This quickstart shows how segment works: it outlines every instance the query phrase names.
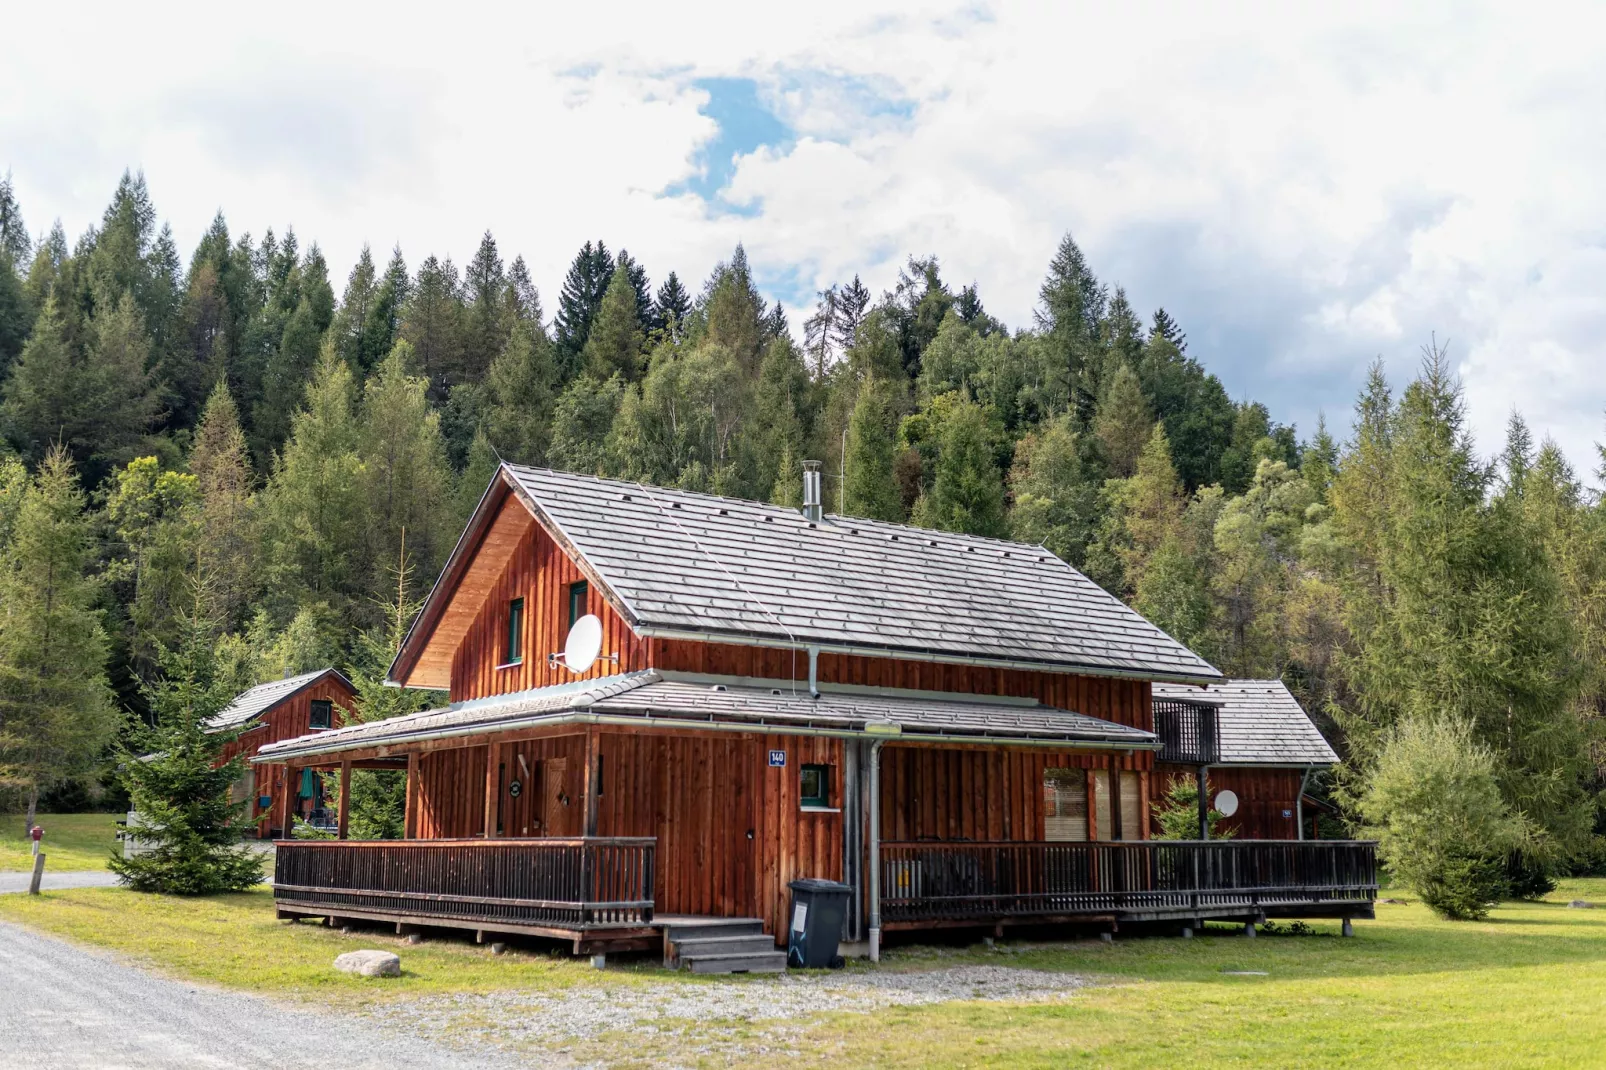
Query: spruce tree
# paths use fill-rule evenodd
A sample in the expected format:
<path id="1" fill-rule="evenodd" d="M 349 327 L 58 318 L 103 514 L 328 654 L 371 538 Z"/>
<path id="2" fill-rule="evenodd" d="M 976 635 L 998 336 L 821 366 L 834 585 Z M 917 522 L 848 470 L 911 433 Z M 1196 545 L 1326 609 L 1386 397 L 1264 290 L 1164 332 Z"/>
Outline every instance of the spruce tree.
<path id="1" fill-rule="evenodd" d="M 398 246 L 378 283 L 363 324 L 360 351 L 363 371 L 370 369 L 389 353 L 400 333 L 403 313 L 411 292 L 411 280 L 401 251 Z"/>
<path id="2" fill-rule="evenodd" d="M 555 324 L 555 343 L 559 357 L 559 368 L 562 382 L 566 383 L 584 368 L 583 354 L 592 324 L 612 280 L 614 261 L 603 242 L 592 243 L 588 241 L 577 254 L 567 273 L 560 293 Z"/>
<path id="3" fill-rule="evenodd" d="M 871 293 L 856 274 L 852 281 L 842 287 L 836 302 L 834 322 L 832 327 L 835 344 L 839 352 L 845 352 L 856 343 L 859 327 L 870 310 Z"/>
<path id="4" fill-rule="evenodd" d="M 702 304 L 705 320 L 702 341 L 708 345 L 723 347 L 737 362 L 743 371 L 751 374 L 756 372 L 766 338 L 763 318 L 765 302 L 756 289 L 744 248 L 738 244 L 729 262 L 717 265 L 706 286 Z"/>
<path id="5" fill-rule="evenodd" d="M 555 397 L 557 370 L 553 347 L 538 321 L 517 324 L 512 332 L 507 345 L 491 366 L 485 383 L 486 393 L 483 432 L 499 456 L 523 464 L 541 464 L 545 458 Z"/>
<path id="6" fill-rule="evenodd" d="M 492 235 L 488 230 L 464 272 L 465 311 L 463 337 L 462 366 L 454 372 L 453 383 L 480 382 L 494 358 L 504 349 L 511 324 L 507 298 L 508 282 L 505 268 Z"/>
<path id="7" fill-rule="evenodd" d="M 615 272 L 590 329 L 584 351 L 584 362 L 587 374 L 602 382 L 616 373 L 629 382 L 639 377 L 641 354 L 645 338 L 638 316 L 638 293 L 630 277 L 627 264 L 621 260 L 620 269 Z"/>
<path id="8" fill-rule="evenodd" d="M 0 780 L 22 788 L 28 800 L 27 824 L 32 826 L 40 791 L 90 770 L 115 732 L 117 716 L 106 672 L 108 642 L 97 607 L 101 583 L 90 571 L 94 553 L 84 501 L 69 454 L 59 445 L 47 452 L 33 481 L 12 478 L 10 540 L 0 553 L 0 703 Z"/>
<path id="9" fill-rule="evenodd" d="M 449 259 L 443 262 L 431 256 L 420 266 L 415 284 L 409 294 L 401 320 L 400 336 L 413 347 L 417 366 L 431 384 L 431 398 L 438 403 L 444 400 L 455 380 L 454 373 L 461 365 L 464 325 L 461 286 L 456 269 Z"/>
<path id="10" fill-rule="evenodd" d="M 351 272 L 336 317 L 334 330 L 337 352 L 355 368 L 365 372 L 370 365 L 363 350 L 364 334 L 376 295 L 376 270 L 369 245 L 365 242 L 361 249 L 358 260 Z"/>
<path id="11" fill-rule="evenodd" d="M 896 453 L 895 416 L 889 401 L 889 390 L 881 381 L 872 379 L 861 384 L 849 421 L 845 459 L 844 510 L 848 515 L 899 523 L 904 520 L 902 496 L 894 474 L 894 464 Z"/>
<path id="12" fill-rule="evenodd" d="M 9 170 L 0 181 L 0 255 L 8 257 L 14 265 L 23 265 L 30 260 L 32 245 L 16 196 L 11 172 Z"/>
<path id="13" fill-rule="evenodd" d="M 671 340 L 678 341 L 684 331 L 687 320 L 692 310 L 691 299 L 675 272 L 671 271 L 658 291 L 654 303 L 653 318 L 656 326 L 667 333 Z"/>
<path id="14" fill-rule="evenodd" d="M 234 698 L 231 687 L 218 679 L 212 622 L 206 618 L 198 580 L 195 606 L 184 622 L 182 640 L 162 656 L 162 678 L 146 690 L 155 725 L 136 730 L 122 754 L 118 774 L 140 823 L 118 827 L 141 840 L 147 850 L 127 858 L 114 853 L 107 866 L 135 891 L 176 895 L 204 895 L 249 889 L 262 880 L 262 857 L 241 841 L 250 828 L 248 801 L 232 802 L 234 786 L 247 772 L 243 756 L 219 760 L 232 733 L 207 731 L 205 724 Z"/>
<path id="15" fill-rule="evenodd" d="M 964 402 L 954 407 L 944 420 L 940 435 L 932 489 L 915 508 L 915 522 L 923 526 L 970 534 L 1001 538 L 1007 534 L 1002 482 L 995 460 L 994 433 L 982 408 L 974 403 Z"/>

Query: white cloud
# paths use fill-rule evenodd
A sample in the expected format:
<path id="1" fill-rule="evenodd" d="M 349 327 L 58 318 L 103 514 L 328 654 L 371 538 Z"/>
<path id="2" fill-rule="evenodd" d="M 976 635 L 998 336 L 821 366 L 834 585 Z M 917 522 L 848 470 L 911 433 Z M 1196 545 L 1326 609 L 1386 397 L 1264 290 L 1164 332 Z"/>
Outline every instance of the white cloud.
<path id="1" fill-rule="evenodd" d="M 383 17 L 329 5 L 279 8 L 271 21 L 241 9 L 117 9 L 75 22 L 42 6 L 11 17 L 17 41 L 0 76 L 0 142 L 33 227 L 60 216 L 74 234 L 97 217 L 123 166 L 141 167 L 186 249 L 220 206 L 237 230 L 292 224 L 343 272 L 362 242 L 466 257 L 484 229 L 527 258 L 551 306 L 567 260 L 587 237 L 629 246 L 657 276 L 672 268 L 694 281 L 741 239 L 754 259 L 806 291 L 860 272 L 874 289 L 890 285 L 905 254 L 937 252 L 955 283 L 977 281 L 990 308 L 1014 325 L 1027 323 L 1043 269 L 1061 233 L 1072 230 L 1104 277 L 1125 284 L 1140 309 L 1166 304 L 1235 396 L 1258 396 L 1308 430 L 1318 407 L 1342 424 L 1366 362 L 1379 353 L 1402 378 L 1431 331 L 1452 338 L 1482 446 L 1491 450 L 1513 405 L 1588 466 L 1606 402 L 1601 266 L 1606 253 L 1606 39 L 1600 7 L 1420 5 L 958 5 L 932 16 L 923 6 L 828 2 L 779 12 L 744 5 L 599 5 L 562 13 L 519 5 L 390 8 Z M 741 158 L 726 199 L 758 214 L 716 212 L 693 195 L 666 196 L 716 133 L 695 78 L 748 76 L 797 137 L 785 150 L 761 149 Z"/>

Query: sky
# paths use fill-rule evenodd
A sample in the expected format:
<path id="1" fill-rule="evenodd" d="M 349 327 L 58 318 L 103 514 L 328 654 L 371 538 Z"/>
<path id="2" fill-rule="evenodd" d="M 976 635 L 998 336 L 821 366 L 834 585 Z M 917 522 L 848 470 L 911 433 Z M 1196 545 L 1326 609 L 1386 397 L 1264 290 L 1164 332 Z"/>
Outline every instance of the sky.
<path id="1" fill-rule="evenodd" d="M 326 252 L 337 292 L 364 242 L 381 259 L 398 244 L 413 267 L 431 252 L 465 262 L 488 229 L 507 258 L 524 255 L 551 315 L 568 261 L 588 238 L 629 250 L 658 282 L 672 268 L 693 288 L 741 242 L 767 295 L 784 301 L 798 330 L 815 291 L 858 274 L 875 293 L 891 287 L 908 255 L 936 255 L 951 286 L 975 283 L 988 310 L 1013 328 L 1030 326 L 1045 268 L 1063 234 L 1073 234 L 1099 276 L 1146 314 L 1163 305 L 1235 399 L 1256 398 L 1308 436 L 1320 413 L 1342 433 L 1367 366 L 1379 357 L 1396 384 L 1412 375 L 1428 342 L 1444 343 L 1466 389 L 1469 424 L 1484 452 L 1497 451 L 1512 410 L 1562 446 L 1582 475 L 1595 469 L 1606 418 L 1606 5 L 895 3 L 814 0 L 806 5 L 717 4 L 387 5 L 383 18 L 335 4 L 277 3 L 271 21 L 247 5 L 31 5 L 6 16 L 13 45 L 0 69 L 0 170 L 10 169 L 25 219 L 36 233 L 58 218 L 73 237 L 98 220 L 124 168 L 143 170 L 157 207 L 187 254 L 219 209 L 235 232 L 293 229 Z"/>

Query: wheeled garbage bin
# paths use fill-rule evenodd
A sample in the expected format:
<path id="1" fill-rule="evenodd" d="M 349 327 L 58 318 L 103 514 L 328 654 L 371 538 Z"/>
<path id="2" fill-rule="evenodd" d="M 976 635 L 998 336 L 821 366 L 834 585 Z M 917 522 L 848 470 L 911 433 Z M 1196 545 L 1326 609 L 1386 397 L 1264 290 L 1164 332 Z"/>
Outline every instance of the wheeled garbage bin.
<path id="1" fill-rule="evenodd" d="M 790 882 L 792 907 L 788 938 L 788 966 L 805 968 L 840 968 L 844 962 L 838 954 L 851 888 L 847 884 L 816 878 L 804 878 Z"/>

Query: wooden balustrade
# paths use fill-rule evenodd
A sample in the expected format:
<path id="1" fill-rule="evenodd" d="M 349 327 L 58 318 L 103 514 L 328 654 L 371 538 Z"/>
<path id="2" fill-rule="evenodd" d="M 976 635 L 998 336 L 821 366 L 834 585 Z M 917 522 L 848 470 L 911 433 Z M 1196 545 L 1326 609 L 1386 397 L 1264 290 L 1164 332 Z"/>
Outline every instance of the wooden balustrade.
<path id="1" fill-rule="evenodd" d="M 279 909 L 289 912 L 381 917 L 468 926 L 570 929 L 618 928 L 644 925 L 652 921 L 654 838 L 589 838 L 516 840 L 281 841 L 276 846 L 274 893 Z"/>
<path id="2" fill-rule="evenodd" d="M 884 843 L 881 855 L 881 913 L 886 922 L 923 922 L 1105 914 L 1134 917 L 1186 917 L 1274 910 L 1369 908 L 1377 892 L 1375 843 L 1356 841 L 1145 841 L 1135 842 Z"/>
<path id="3" fill-rule="evenodd" d="M 1218 712 L 1214 706 L 1178 699 L 1158 698 L 1153 701 L 1154 730 L 1161 744 L 1161 750 L 1157 757 L 1160 762 L 1199 766 L 1214 764 L 1220 759 Z"/>

